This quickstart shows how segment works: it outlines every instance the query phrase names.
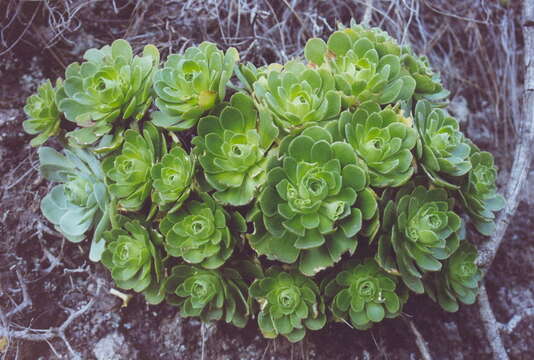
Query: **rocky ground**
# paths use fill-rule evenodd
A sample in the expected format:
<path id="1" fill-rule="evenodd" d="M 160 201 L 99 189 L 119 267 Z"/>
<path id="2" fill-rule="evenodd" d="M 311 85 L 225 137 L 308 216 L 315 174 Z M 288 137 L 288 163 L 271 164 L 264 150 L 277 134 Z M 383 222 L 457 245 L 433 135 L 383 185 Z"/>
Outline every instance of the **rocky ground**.
<path id="1" fill-rule="evenodd" d="M 138 46 L 150 40 L 166 53 L 203 39 L 238 47 L 245 59 L 256 62 L 282 61 L 296 54 L 308 37 L 326 32 L 335 20 L 346 21 L 352 16 L 361 19 L 364 9 L 341 0 L 337 9 L 318 0 L 306 7 L 294 2 L 198 1 L 179 2 L 148 1 L 136 6 L 131 2 L 97 2 L 88 5 L 83 2 L 65 1 L 63 6 L 25 2 L 8 1 L 8 15 L 1 20 L 5 26 L 0 33 L 0 79 L 0 324 L 14 332 L 23 332 L 27 329 L 53 329 L 46 341 L 22 341 L 0 337 L 0 356 L 9 359 L 131 359 L 422 359 L 409 323 L 413 322 L 425 340 L 434 359 L 492 359 L 491 349 L 482 326 L 477 305 L 463 306 L 457 314 L 447 314 L 425 297 L 412 297 L 401 318 L 389 320 L 367 332 L 355 331 L 342 324 L 334 324 L 310 335 L 303 343 L 292 345 L 284 340 L 267 341 L 261 337 L 254 321 L 241 330 L 222 324 L 203 326 L 198 320 L 181 318 L 173 306 L 149 306 L 137 295 L 125 307 L 122 300 L 109 293 L 114 286 L 103 266 L 92 264 L 86 259 L 87 247 L 66 242 L 49 226 L 39 211 L 39 201 L 51 186 L 38 175 L 36 151 L 29 146 L 29 138 L 22 130 L 24 101 L 44 78 L 61 76 L 64 65 L 81 57 L 85 49 L 103 44 L 124 36 Z M 505 185 L 514 147 L 514 110 L 520 89 L 521 74 L 512 60 L 520 59 L 521 38 L 519 31 L 518 9 L 482 3 L 480 13 L 456 8 L 446 11 L 438 6 L 421 8 L 411 5 L 416 19 L 425 25 L 398 23 L 411 11 L 385 8 L 374 12 L 371 25 L 407 25 L 417 35 L 410 41 L 441 65 L 445 82 L 453 94 L 453 110 L 468 134 L 483 149 L 494 152 L 501 170 L 500 185 Z M 533 219 L 530 211 L 534 202 L 534 172 L 531 172 L 523 198 L 506 234 L 505 240 L 486 279 L 487 289 L 497 320 L 505 325 L 501 333 L 509 356 L 514 359 L 532 359 L 534 347 L 534 249 L 532 245 Z M 494 32 L 505 38 L 506 51 L 498 45 L 479 46 L 485 42 L 495 41 Z M 472 50 L 471 59 L 462 58 L 454 47 L 459 44 Z M 495 68 L 468 63 L 486 58 Z M 432 34 L 417 33 L 417 29 L 434 30 Z M 440 15 L 449 28 L 438 26 Z M 480 67 L 492 73 L 485 77 Z M 72 321 L 61 327 L 69 316 Z"/>

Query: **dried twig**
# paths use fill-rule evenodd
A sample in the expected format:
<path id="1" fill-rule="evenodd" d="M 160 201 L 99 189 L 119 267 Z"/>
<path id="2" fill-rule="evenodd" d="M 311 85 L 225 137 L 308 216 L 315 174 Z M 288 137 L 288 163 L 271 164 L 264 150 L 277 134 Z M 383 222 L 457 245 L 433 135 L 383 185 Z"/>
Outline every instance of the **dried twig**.
<path id="1" fill-rule="evenodd" d="M 373 7 L 373 0 L 366 0 L 366 2 L 365 6 L 366 6 L 364 14 L 362 18 L 361 24 L 364 25 L 368 26 L 370 23 L 372 17 Z"/>
<path id="2" fill-rule="evenodd" d="M 19 304 L 13 309 L 4 316 L 8 319 L 23 310 L 32 305 L 32 301 L 27 290 L 27 288 L 23 278 L 19 270 L 17 268 L 16 270 L 16 274 L 21 288 L 23 299 L 21 303 Z"/>
<path id="3" fill-rule="evenodd" d="M 480 288 L 478 298 L 479 309 L 482 321 L 486 332 L 487 338 L 493 352 L 493 356 L 495 360 L 507 360 L 509 359 L 504 346 L 499 332 L 500 326 L 495 317 L 490 304 L 484 283 Z"/>
<path id="4" fill-rule="evenodd" d="M 126 39 L 138 33 L 140 25 L 143 23 L 146 13 L 151 5 L 153 0 L 148 0 L 146 1 L 137 3 L 133 12 L 136 15 L 131 18 L 130 23 L 128 27 L 124 36 Z"/>
<path id="5" fill-rule="evenodd" d="M 23 30 L 15 41 L 14 41 L 5 49 L 1 52 L 0 51 L 0 56 L 2 56 L 6 54 L 12 50 L 24 37 L 25 35 L 28 31 L 31 25 L 32 25 L 41 6 L 41 3 L 38 3 L 36 6 L 34 11 L 30 19 Z"/>
<path id="6" fill-rule="evenodd" d="M 520 314 L 516 314 L 505 324 L 499 324 L 500 326 L 500 330 L 508 334 L 512 333 L 519 323 L 526 317 L 530 317 L 534 316 L 534 308 L 530 308 L 524 309 Z"/>
<path id="7" fill-rule="evenodd" d="M 206 326 L 204 322 L 202 322 L 201 327 L 201 360 L 204 360 L 205 352 L 206 333 Z"/>
<path id="8" fill-rule="evenodd" d="M 423 359 L 426 360 L 432 360 L 432 357 L 428 348 L 426 342 L 419 331 L 418 330 L 412 320 L 404 319 L 407 324 L 409 325 L 410 329 L 414 335 L 415 336 L 416 344 L 420 352 Z"/>
<path id="9" fill-rule="evenodd" d="M 0 336 L 4 336 L 9 339 L 13 339 L 39 342 L 44 341 L 48 342 L 50 340 L 58 337 L 63 340 L 69 351 L 74 358 L 78 359 L 80 356 L 72 347 L 66 337 L 65 332 L 70 325 L 78 318 L 88 312 L 94 304 L 101 288 L 101 282 L 98 278 L 97 283 L 97 287 L 95 295 L 92 299 L 78 310 L 70 309 L 65 309 L 70 313 L 67 318 L 60 326 L 47 329 L 37 329 L 27 328 L 23 330 L 19 330 L 13 331 L 9 329 L 9 325 L 5 327 L 0 328 Z"/>

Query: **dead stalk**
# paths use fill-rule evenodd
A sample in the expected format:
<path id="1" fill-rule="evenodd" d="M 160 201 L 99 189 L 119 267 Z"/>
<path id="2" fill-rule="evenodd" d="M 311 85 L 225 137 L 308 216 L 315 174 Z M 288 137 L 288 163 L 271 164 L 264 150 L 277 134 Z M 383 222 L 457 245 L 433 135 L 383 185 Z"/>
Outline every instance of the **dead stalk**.
<path id="1" fill-rule="evenodd" d="M 500 335 L 500 325 L 497 321 L 491 308 L 489 301 L 487 292 L 484 283 L 480 289 L 478 297 L 479 310 L 486 333 L 487 338 L 493 352 L 493 358 L 496 360 L 508 360 L 509 358 L 507 354 Z"/>

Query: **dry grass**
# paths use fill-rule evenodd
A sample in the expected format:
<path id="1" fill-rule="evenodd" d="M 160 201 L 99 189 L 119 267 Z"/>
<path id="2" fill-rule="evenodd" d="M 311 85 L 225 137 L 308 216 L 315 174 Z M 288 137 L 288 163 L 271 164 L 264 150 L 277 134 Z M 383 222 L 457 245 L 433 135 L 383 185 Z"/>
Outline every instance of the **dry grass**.
<path id="1" fill-rule="evenodd" d="M 30 2 L 8 0 L 0 29 L 0 54 L 6 54 L 21 46 L 29 46 L 47 50 L 52 56 L 56 71 L 86 50 L 78 44 L 86 42 L 99 46 L 117 37 L 125 37 L 139 47 L 146 43 L 154 43 L 166 52 L 180 51 L 193 44 L 208 40 L 225 47 L 237 47 L 242 59 L 259 65 L 271 62 L 283 62 L 301 55 L 304 44 L 311 37 L 324 36 L 334 30 L 337 22 L 346 23 L 352 18 L 382 27 L 404 44 L 410 44 L 420 53 L 427 55 L 435 68 L 440 70 L 444 81 L 454 97 L 467 99 L 469 114 L 467 132 L 474 137 L 480 135 L 483 147 L 492 145 L 507 154 L 512 153 L 520 104 L 518 85 L 523 79 L 517 63 L 521 55 L 518 9 L 504 1 L 484 0 L 465 1 L 427 0 L 396 0 L 392 1 L 346 0 L 331 1 L 317 0 L 242 0 L 100 1 L 75 0 Z M 75 54 L 69 60 L 68 48 Z M 85 33 L 98 34 L 87 39 Z M 365 13 L 368 3 L 372 11 Z"/>

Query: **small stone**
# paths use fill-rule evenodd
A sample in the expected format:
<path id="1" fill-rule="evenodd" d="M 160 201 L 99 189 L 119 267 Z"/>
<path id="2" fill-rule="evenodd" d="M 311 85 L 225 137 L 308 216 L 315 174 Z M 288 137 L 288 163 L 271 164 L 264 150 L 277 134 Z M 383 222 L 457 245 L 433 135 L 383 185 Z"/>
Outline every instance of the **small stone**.
<path id="1" fill-rule="evenodd" d="M 175 317 L 166 319 L 163 320 L 161 325 L 162 343 L 163 346 L 168 353 L 172 353 L 177 354 L 184 350 L 184 339 L 182 334 L 183 324 L 181 317 L 177 314 Z"/>
<path id="2" fill-rule="evenodd" d="M 137 350 L 130 344 L 126 340 L 123 335 L 117 332 L 113 332 L 98 341 L 95 346 L 93 352 L 97 360 L 122 360 L 126 359 L 130 360 L 134 360 L 139 358 Z"/>

